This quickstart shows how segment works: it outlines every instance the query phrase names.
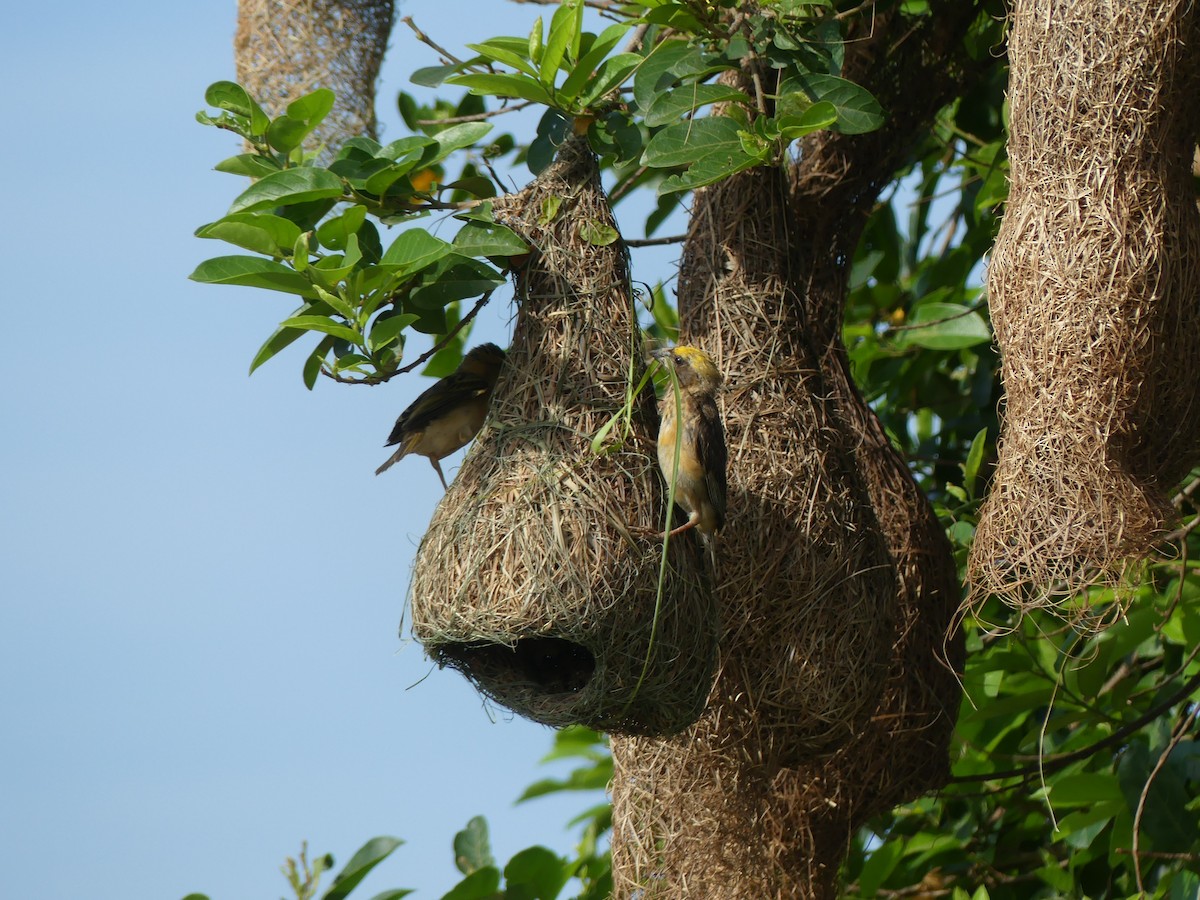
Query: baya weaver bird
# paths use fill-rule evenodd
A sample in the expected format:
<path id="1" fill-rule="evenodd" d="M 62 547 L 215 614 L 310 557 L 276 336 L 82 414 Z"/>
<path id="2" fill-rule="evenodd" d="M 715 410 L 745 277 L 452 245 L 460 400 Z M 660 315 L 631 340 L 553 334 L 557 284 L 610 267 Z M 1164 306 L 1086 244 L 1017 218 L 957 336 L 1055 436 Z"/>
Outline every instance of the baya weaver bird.
<path id="1" fill-rule="evenodd" d="M 674 484 L 674 500 L 688 515 L 688 521 L 669 532 L 670 537 L 693 527 L 708 537 L 723 527 L 725 521 L 727 484 L 726 479 L 727 450 L 724 429 L 716 401 L 716 393 L 722 384 L 722 378 L 710 354 L 687 345 L 653 352 L 653 356 L 674 370 L 669 388 L 659 403 L 660 421 L 657 449 L 660 468 L 669 486 Z"/>
<path id="2" fill-rule="evenodd" d="M 375 472 L 379 475 L 410 453 L 427 456 L 445 488 L 449 489 L 439 461 L 469 443 L 480 430 L 487 415 L 492 394 L 506 354 L 494 343 L 486 343 L 472 349 L 454 372 L 440 380 L 421 394 L 397 419 L 385 446 L 400 446 Z"/>

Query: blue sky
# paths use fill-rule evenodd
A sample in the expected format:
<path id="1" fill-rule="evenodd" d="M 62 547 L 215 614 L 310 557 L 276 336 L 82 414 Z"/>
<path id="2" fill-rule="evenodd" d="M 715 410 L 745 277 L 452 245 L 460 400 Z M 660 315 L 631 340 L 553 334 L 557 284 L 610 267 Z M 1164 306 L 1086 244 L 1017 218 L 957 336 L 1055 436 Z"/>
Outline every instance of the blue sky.
<path id="1" fill-rule="evenodd" d="M 292 307 L 285 295 L 195 284 L 185 278 L 199 261 L 227 250 L 192 236 L 195 227 L 221 216 L 243 182 L 211 167 L 239 149 L 233 136 L 194 123 L 207 83 L 231 77 L 235 3 L 69 3 L 11 9 L 0 42 L 6 101 L 3 305 L 9 338 L 0 357 L 0 410 L 6 430 L 0 449 L 0 676 L 6 723 L 0 747 L 0 843 L 8 854 L 3 893 L 13 898 L 170 900 L 198 890 L 217 900 L 281 897 L 286 889 L 277 867 L 307 839 L 312 852 L 333 852 L 341 864 L 369 837 L 390 833 L 408 841 L 360 890 L 365 898 L 387 887 L 418 887 L 420 898 L 437 898 L 455 881 L 450 838 L 475 813 L 489 817 L 498 859 L 536 842 L 565 853 L 575 840 L 563 825 L 595 797 L 512 803 L 526 783 L 557 771 L 536 766 L 553 733 L 484 705 L 459 675 L 432 670 L 418 646 L 397 634 L 414 549 L 442 491 L 432 468 L 416 457 L 375 478 L 393 418 L 429 383 L 415 376 L 376 388 L 300 384 L 300 352 L 285 354 L 248 378 L 247 367 L 260 342 Z M 524 33 L 539 9 L 491 0 L 407 0 L 399 9 L 448 46 L 500 33 Z M 384 71 L 379 103 L 388 138 L 402 134 L 393 99 L 412 69 L 436 61 L 398 25 Z M 496 302 L 475 337 L 507 342 L 508 304 Z"/>

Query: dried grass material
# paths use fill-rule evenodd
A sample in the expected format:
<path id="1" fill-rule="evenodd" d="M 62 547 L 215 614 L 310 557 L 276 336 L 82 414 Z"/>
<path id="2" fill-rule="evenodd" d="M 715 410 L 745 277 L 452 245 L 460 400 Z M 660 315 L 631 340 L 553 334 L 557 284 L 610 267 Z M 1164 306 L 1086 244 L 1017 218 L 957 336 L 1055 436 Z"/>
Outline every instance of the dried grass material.
<path id="1" fill-rule="evenodd" d="M 896 613 L 895 571 L 853 460 L 851 443 L 838 422 L 829 391 L 806 339 L 803 307 L 788 279 L 789 216 L 783 180 L 778 170 L 755 169 L 703 192 L 695 204 L 680 275 L 679 297 L 683 340 L 710 351 L 727 379 L 722 411 L 727 431 L 730 494 L 728 524 L 718 545 L 715 587 L 723 619 L 722 668 L 713 701 L 727 704 L 724 737 L 752 737 L 758 764 L 791 765 L 842 744 L 868 720 L 880 695 Z"/>
<path id="2" fill-rule="evenodd" d="M 765 598 L 754 589 L 763 579 L 743 557 L 770 560 L 780 547 L 744 549 L 745 530 L 788 543 L 774 521 L 763 527 L 752 513 L 733 516 L 720 548 L 717 585 L 726 628 L 719 679 L 708 712 L 689 733 L 669 740 L 614 740 L 614 871 L 618 897 L 674 898 L 707 897 L 758 899 L 834 896 L 837 865 L 853 832 L 869 817 L 944 783 L 949 771 L 948 748 L 960 694 L 953 668 L 961 666 L 962 639 L 948 633 L 960 596 L 953 558 L 936 517 L 850 380 L 835 323 L 804 321 L 815 291 L 823 294 L 818 309 L 840 323 L 845 288 L 842 279 L 820 284 L 813 274 L 837 268 L 810 263 L 799 286 L 790 249 L 801 243 L 777 172 L 747 172 L 698 197 L 691 261 L 679 294 L 685 332 L 742 360 L 727 370 L 743 377 L 742 405 L 726 402 L 731 448 L 743 445 L 731 471 L 732 481 L 835 483 L 842 493 L 791 524 L 791 540 L 833 539 L 841 517 L 823 521 L 826 509 L 855 508 L 856 530 L 842 536 L 880 553 L 881 534 L 893 562 L 875 569 L 888 583 L 863 585 L 864 595 L 838 598 L 853 615 L 856 603 L 887 620 L 894 594 L 899 606 L 895 633 L 875 631 L 887 673 L 870 654 L 853 661 L 837 657 L 843 623 L 816 604 L 776 599 L 769 583 Z M 768 657 L 777 651 L 743 623 L 746 616 L 790 634 L 825 628 L 828 644 L 814 643 L 807 653 L 834 653 L 828 664 L 863 667 L 846 675 L 848 683 L 866 686 L 863 713 L 848 736 L 829 755 L 778 751 L 782 729 L 804 726 L 803 714 L 783 695 Z M 784 406 L 769 384 L 789 371 L 778 362 L 790 355 L 806 373 L 803 382 L 790 384 L 785 395 L 795 421 L 787 430 L 795 463 L 780 454 L 767 466 L 751 462 L 763 410 Z M 817 359 L 805 342 L 809 334 L 827 335 L 835 343 Z M 819 557 L 805 564 L 823 572 L 829 563 Z M 807 448 L 823 452 L 817 469 Z M 797 607 L 811 618 L 797 623 Z"/>
<path id="3" fill-rule="evenodd" d="M 661 603 L 657 595 L 662 543 L 630 534 L 627 527 L 661 525 L 664 500 L 661 478 L 652 457 L 656 424 L 653 391 L 644 390 L 633 408 L 634 434 L 612 453 L 598 457 L 590 448 L 591 437 L 625 406 L 626 391 L 644 372 L 625 255 L 620 242 L 600 248 L 584 239 L 598 226 L 616 227 L 600 186 L 595 160 L 585 141 L 573 140 L 563 147 L 557 161 L 523 192 L 495 203 L 496 217 L 523 234 L 537 250 L 518 276 L 519 311 L 511 348 L 493 398 L 491 414 L 434 517 L 419 550 L 411 588 L 413 632 L 436 661 L 460 669 L 486 695 L 528 717 L 554 726 L 577 722 L 616 733 L 671 734 L 694 722 L 705 704 L 716 659 L 717 617 L 699 546 L 690 533 L 671 540 Z"/>
<path id="4" fill-rule="evenodd" d="M 305 141 L 306 148 L 361 135 L 378 136 L 374 105 L 376 86 L 394 15 L 394 0 L 239 0 L 237 29 L 234 41 L 237 78 L 273 117 L 282 113 L 289 102 L 320 87 L 335 91 L 337 101 L 331 113 Z"/>
<path id="5" fill-rule="evenodd" d="M 886 684 L 896 614 L 897 574 L 853 460 L 853 444 L 841 425 L 807 336 L 802 302 L 789 278 L 790 216 L 781 172 L 758 168 L 703 191 L 697 197 L 680 279 L 680 304 L 684 338 L 712 352 L 727 378 L 724 411 L 730 451 L 730 514 L 717 551 L 716 587 L 723 626 L 720 673 L 704 717 L 685 734 L 668 740 L 630 739 L 612 742 L 615 762 L 613 855 L 616 896 L 656 898 L 722 897 L 761 900 L 807 896 L 836 873 L 821 870 L 821 860 L 838 859 L 848 833 L 853 792 L 832 766 L 871 722 Z M 887 760 L 876 757 L 863 765 L 887 768 Z M 860 797 L 860 808 L 876 805 Z"/>
<path id="6" fill-rule="evenodd" d="M 1164 492 L 1196 462 L 1200 448 L 1200 219 L 1190 178 L 1199 111 L 1195 102 L 1199 11 L 1190 0 L 1021 0 L 1014 5 L 1010 44 L 1011 192 L 989 271 L 989 294 L 1007 398 L 997 467 L 971 552 L 969 578 L 975 603 L 995 592 L 1016 608 L 1053 607 L 1095 583 L 1120 586 L 1129 559 L 1145 555 L 1171 515 Z M 1059 610 L 1067 617 L 1087 616 L 1078 606 Z"/>

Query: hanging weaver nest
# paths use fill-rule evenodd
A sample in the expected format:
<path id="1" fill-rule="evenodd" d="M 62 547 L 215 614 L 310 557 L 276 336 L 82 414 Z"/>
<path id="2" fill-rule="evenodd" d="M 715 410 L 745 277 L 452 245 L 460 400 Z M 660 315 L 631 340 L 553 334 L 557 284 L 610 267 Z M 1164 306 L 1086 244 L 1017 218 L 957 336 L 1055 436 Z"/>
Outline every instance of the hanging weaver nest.
<path id="1" fill-rule="evenodd" d="M 997 467 L 974 541 L 968 571 L 975 605 L 994 592 L 1016 608 L 1055 607 L 1092 584 L 1122 585 L 1130 561 L 1147 554 L 1171 515 L 1165 493 L 1196 462 L 1200 443 L 1200 229 L 1191 166 L 1200 112 L 1195 103 L 1199 11 L 1191 2 L 1063 0 L 1052 3 L 1016 2 L 1010 43 L 1011 191 L 989 272 L 991 314 L 1001 354 L 1006 406 Z M 1087 610 L 1076 606 L 1060 612 L 1094 626 Z"/>
<path id="2" fill-rule="evenodd" d="M 732 455 L 731 482 L 743 503 L 746 495 L 790 499 L 793 515 L 783 522 L 762 520 L 759 510 L 734 509 L 718 553 L 717 590 L 725 627 L 720 674 L 708 712 L 686 734 L 666 740 L 614 740 L 614 873 L 618 895 L 652 898 L 789 898 L 830 891 L 835 872 L 822 870 L 822 860 L 839 859 L 850 836 L 867 817 L 943 783 L 948 773 L 947 748 L 960 693 L 945 652 L 959 665 L 962 643 L 946 634 L 959 597 L 953 559 L 936 518 L 852 384 L 837 349 L 819 362 L 808 345 L 802 290 L 789 281 L 793 248 L 800 243 L 778 172 L 752 169 L 698 195 L 679 295 L 684 330 L 717 351 L 735 388 L 725 408 Z M 812 698 L 802 677 L 818 673 L 839 685 L 817 681 L 819 703 L 838 702 L 855 712 L 824 737 L 831 753 L 813 754 Z M 841 301 L 823 307 L 840 321 Z M 831 585 L 830 570 L 837 568 L 841 580 Z"/>
<path id="3" fill-rule="evenodd" d="M 358 135 L 378 136 L 374 105 L 376 84 L 394 18 L 393 0 L 239 0 L 237 29 L 234 42 L 237 78 L 272 116 L 281 114 L 291 101 L 318 88 L 328 88 L 337 94 L 334 109 L 306 140 L 306 146 L 318 146 Z"/>
<path id="4" fill-rule="evenodd" d="M 661 526 L 665 491 L 653 457 L 656 420 L 653 392 L 645 389 L 633 402 L 631 435 L 598 456 L 590 446 L 594 435 L 626 407 L 627 395 L 644 371 L 626 259 L 620 241 L 599 247 L 586 239 L 615 226 L 587 142 L 574 138 L 563 147 L 556 162 L 523 192 L 495 202 L 495 217 L 521 233 L 535 249 L 516 279 L 520 304 L 511 349 L 493 397 L 490 416 L 433 519 L 418 553 L 411 585 L 413 631 L 434 661 L 458 669 L 491 699 L 537 721 L 556 726 L 578 723 L 613 732 L 671 734 L 693 722 L 704 707 L 716 659 L 717 618 L 700 548 L 691 532 L 672 539 L 664 567 L 661 542 L 630 534 L 629 526 Z"/>

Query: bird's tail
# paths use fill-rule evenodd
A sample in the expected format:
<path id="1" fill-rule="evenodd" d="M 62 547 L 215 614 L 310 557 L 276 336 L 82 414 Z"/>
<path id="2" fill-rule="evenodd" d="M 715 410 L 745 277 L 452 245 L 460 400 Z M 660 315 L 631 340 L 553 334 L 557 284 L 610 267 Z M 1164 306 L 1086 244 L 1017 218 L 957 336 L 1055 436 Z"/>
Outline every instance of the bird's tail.
<path id="1" fill-rule="evenodd" d="M 376 469 L 375 474 L 377 475 L 381 474 L 407 455 L 409 449 L 402 445 L 396 452 L 383 463 L 380 467 Z"/>

